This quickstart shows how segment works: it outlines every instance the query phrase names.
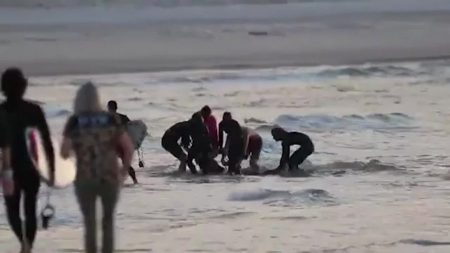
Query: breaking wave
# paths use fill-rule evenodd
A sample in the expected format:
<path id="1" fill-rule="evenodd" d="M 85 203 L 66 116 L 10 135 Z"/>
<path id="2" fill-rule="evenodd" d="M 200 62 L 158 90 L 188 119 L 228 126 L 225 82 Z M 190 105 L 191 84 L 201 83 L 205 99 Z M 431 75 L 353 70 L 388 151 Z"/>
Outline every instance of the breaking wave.
<path id="1" fill-rule="evenodd" d="M 370 114 L 366 116 L 356 115 L 348 115 L 340 117 L 327 115 L 316 114 L 303 116 L 285 115 L 281 115 L 277 117 L 274 123 L 281 126 L 294 129 L 304 129 L 309 131 L 318 132 L 333 130 L 359 130 L 370 129 L 374 130 L 393 129 L 404 129 L 415 128 L 414 120 L 411 116 L 401 113 L 393 113 L 385 114 L 378 113 L 374 114 Z"/>
<path id="2" fill-rule="evenodd" d="M 331 194 L 324 190 L 320 189 L 308 189 L 297 191 L 292 192 L 287 190 L 275 190 L 260 188 L 253 188 L 255 189 L 240 190 L 234 191 L 229 195 L 228 200 L 233 201 L 263 201 L 263 204 L 274 206 L 296 206 L 305 205 L 328 204 L 335 204 L 336 200 Z"/>

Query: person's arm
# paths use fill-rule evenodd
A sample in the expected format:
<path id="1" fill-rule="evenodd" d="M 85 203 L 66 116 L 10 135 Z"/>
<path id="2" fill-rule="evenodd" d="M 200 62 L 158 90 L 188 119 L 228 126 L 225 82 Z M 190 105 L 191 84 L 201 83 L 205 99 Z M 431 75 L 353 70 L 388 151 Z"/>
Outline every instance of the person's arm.
<path id="1" fill-rule="evenodd" d="M 219 123 L 219 128 L 218 132 L 219 136 L 218 138 L 219 138 L 218 142 L 219 140 L 218 146 L 220 151 L 222 151 L 223 145 L 223 132 L 224 132 L 223 128 L 223 124 L 221 123 Z"/>
<path id="2" fill-rule="evenodd" d="M 3 171 L 11 168 L 10 159 L 11 159 L 10 155 L 10 151 L 9 130 L 6 121 L 7 120 L 3 113 L 1 113 L 0 116 L 0 145 L 2 152 L 2 165 L 0 168 L 0 176 L 3 175 Z"/>
<path id="3" fill-rule="evenodd" d="M 55 172 L 55 158 L 53 145 L 52 143 L 50 131 L 42 109 L 38 107 L 37 115 L 38 119 L 37 126 L 39 130 L 42 135 L 44 147 L 46 154 L 47 160 L 49 161 L 50 173 L 50 183 L 53 184 Z"/>
<path id="4" fill-rule="evenodd" d="M 210 133 L 212 141 L 212 144 L 214 148 L 218 148 L 219 142 L 218 137 L 218 133 L 217 122 L 215 118 L 216 117 L 212 117 L 211 128 L 211 133 Z"/>
<path id="5" fill-rule="evenodd" d="M 224 147 L 223 148 L 221 153 L 222 155 L 221 161 L 223 165 L 225 161 L 225 159 L 228 155 L 230 143 L 230 137 L 228 134 L 227 136 Z"/>
<path id="6" fill-rule="evenodd" d="M 63 139 L 60 150 L 60 156 L 64 159 L 70 158 L 69 157 L 72 150 L 72 144 L 71 139 L 67 137 L 63 137 Z"/>
<path id="7" fill-rule="evenodd" d="M 243 148 L 243 154 L 245 159 L 247 159 L 248 155 L 248 146 L 250 134 L 250 130 L 246 127 L 245 127 L 243 128 L 242 129 L 242 134 L 244 139 Z"/>
<path id="8" fill-rule="evenodd" d="M 280 159 L 280 163 L 277 169 L 283 169 L 286 165 L 288 163 L 290 152 L 290 145 L 287 141 L 283 141 L 282 144 L 282 154 Z"/>
<path id="9" fill-rule="evenodd" d="M 126 128 L 122 121 L 121 117 L 113 117 L 112 120 L 113 125 L 117 128 L 117 141 L 116 145 L 117 150 L 120 150 L 120 155 L 118 152 L 117 154 L 119 158 L 120 158 L 122 162 L 122 166 L 121 171 L 123 178 L 126 178 L 126 176 L 131 165 L 134 152 L 134 145 L 129 135 L 128 134 L 125 130 Z"/>
<path id="10" fill-rule="evenodd" d="M 133 156 L 134 151 L 134 147 L 132 142 L 130 138 L 126 132 L 122 132 L 119 136 L 118 141 L 118 145 L 120 150 L 122 151 L 121 155 L 122 164 L 123 168 L 122 168 L 125 174 L 128 173 L 128 169 L 130 168 Z"/>
<path id="11" fill-rule="evenodd" d="M 187 150 L 188 149 L 191 142 L 189 133 L 184 133 L 181 138 L 181 143 L 183 147 Z"/>
<path id="12" fill-rule="evenodd" d="M 65 159 L 69 158 L 71 153 L 73 149 L 71 138 L 70 139 L 71 131 L 72 131 L 76 120 L 74 117 L 70 117 L 67 122 L 64 128 L 63 133 L 63 138 L 62 143 L 60 149 L 60 156 L 64 159 Z"/>

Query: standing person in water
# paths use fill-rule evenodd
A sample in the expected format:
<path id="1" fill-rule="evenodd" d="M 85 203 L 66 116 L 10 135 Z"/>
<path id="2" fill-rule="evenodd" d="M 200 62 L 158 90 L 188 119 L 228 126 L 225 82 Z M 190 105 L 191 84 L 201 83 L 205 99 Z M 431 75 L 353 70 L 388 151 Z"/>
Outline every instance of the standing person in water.
<path id="1" fill-rule="evenodd" d="M 15 234 L 21 243 L 22 248 L 21 253 L 27 253 L 31 252 L 37 230 L 37 223 L 36 210 L 37 198 L 40 186 L 40 176 L 28 154 L 27 143 L 25 137 L 25 132 L 28 127 L 36 127 L 40 132 L 42 136 L 46 155 L 49 162 L 51 179 L 50 180 L 52 185 L 54 174 L 54 152 L 50 136 L 50 132 L 43 111 L 39 105 L 26 101 L 23 98 L 28 84 L 27 80 L 20 69 L 16 68 L 9 68 L 2 74 L 1 83 L 1 88 L 3 93 L 6 97 L 6 101 L 0 105 L 0 110 L 4 111 L 9 128 L 10 141 L 11 147 L 11 166 L 14 182 L 14 190 L 12 194 L 4 196 L 6 205 L 8 221 Z M 20 206 L 22 196 L 24 199 L 25 216 L 24 231 L 22 225 Z"/>
<path id="2" fill-rule="evenodd" d="M 211 142 L 212 150 L 212 154 L 214 158 L 217 155 L 219 147 L 218 131 L 216 118 L 212 115 L 212 111 L 210 107 L 206 104 L 201 110 L 200 112 L 203 119 L 205 125 L 208 131 L 208 134 Z"/>
<path id="3" fill-rule="evenodd" d="M 228 156 L 228 174 L 240 174 L 240 165 L 242 161 L 244 154 L 244 142 L 242 129 L 240 125 L 237 121 L 233 119 L 230 112 L 224 112 L 222 120 L 219 126 L 219 146 L 221 150 L 222 156 L 222 164 L 224 161 L 226 156 Z M 224 147 L 222 147 L 223 143 L 223 135 L 224 131 L 227 135 L 227 139 L 226 143 Z"/>
<path id="4" fill-rule="evenodd" d="M 191 140 L 190 139 L 190 131 L 191 125 L 189 121 L 182 121 L 184 122 L 179 122 L 170 127 L 164 134 L 162 138 L 161 143 L 163 148 L 170 153 L 180 161 L 179 170 L 181 172 L 186 172 L 187 154 L 183 150 L 183 148 L 188 151 Z M 181 138 L 181 145 L 178 143 Z"/>
<path id="5" fill-rule="evenodd" d="M 275 141 L 281 141 L 282 147 L 282 153 L 279 166 L 275 169 L 266 171 L 265 174 L 278 174 L 288 165 L 290 171 L 299 170 L 299 165 L 310 155 L 314 152 L 314 147 L 313 143 L 310 138 L 306 134 L 298 132 L 288 132 L 282 128 L 276 127 L 271 130 L 271 133 Z M 293 145 L 299 145 L 300 147 L 290 157 L 290 147 Z"/>
<path id="6" fill-rule="evenodd" d="M 259 160 L 261 151 L 262 151 L 263 143 L 262 137 L 252 129 L 248 127 L 242 127 L 243 134 L 244 140 L 244 159 L 246 159 L 250 158 L 249 163 L 250 167 L 248 172 L 247 170 L 246 173 L 251 174 L 257 174 L 259 173 L 259 169 L 258 160 Z"/>
<path id="7" fill-rule="evenodd" d="M 80 87 L 76 95 L 74 103 L 74 114 L 68 120 L 64 129 L 61 153 L 62 158 L 68 158 L 73 150 L 77 161 L 77 169 L 76 178 L 74 183 L 76 196 L 84 219 L 85 233 L 85 253 L 97 253 L 96 204 L 97 197 L 101 199 L 103 214 L 102 226 L 103 234 L 102 253 L 114 253 L 114 214 L 121 186 L 130 166 L 134 149 L 132 142 L 118 118 L 101 109 L 97 88 L 90 82 Z M 118 164 L 121 157 L 122 165 Z"/>
<path id="8" fill-rule="evenodd" d="M 112 100 L 110 100 L 107 105 L 108 111 L 118 116 L 122 125 L 126 127 L 126 126 L 130 120 L 127 115 L 123 114 L 117 112 L 118 106 L 116 101 Z M 134 183 L 135 184 L 139 183 L 138 182 L 136 175 L 135 169 L 130 165 L 128 172 L 129 175 L 132 179 Z"/>

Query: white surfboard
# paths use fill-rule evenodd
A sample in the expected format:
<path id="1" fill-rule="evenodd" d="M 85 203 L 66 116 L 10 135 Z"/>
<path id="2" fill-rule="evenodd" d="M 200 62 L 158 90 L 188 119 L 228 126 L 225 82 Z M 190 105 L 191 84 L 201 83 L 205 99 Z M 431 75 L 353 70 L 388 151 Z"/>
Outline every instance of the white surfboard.
<path id="1" fill-rule="evenodd" d="M 46 155 L 41 134 L 37 128 L 29 128 L 25 131 L 27 143 L 28 153 L 36 169 L 39 173 L 41 177 L 41 180 L 48 184 L 50 181 L 50 169 Z M 55 159 L 55 170 L 54 187 L 59 188 L 64 188 L 70 185 L 74 181 L 76 174 L 76 170 L 75 161 L 73 157 L 66 159 L 60 158 L 60 147 L 59 143 L 53 140 L 54 145 Z"/>
<path id="2" fill-rule="evenodd" d="M 141 120 L 133 120 L 127 123 L 127 132 L 129 135 L 134 145 L 135 149 L 139 149 L 141 147 L 142 143 L 147 135 L 148 135 L 147 131 L 147 127 L 145 123 Z"/>

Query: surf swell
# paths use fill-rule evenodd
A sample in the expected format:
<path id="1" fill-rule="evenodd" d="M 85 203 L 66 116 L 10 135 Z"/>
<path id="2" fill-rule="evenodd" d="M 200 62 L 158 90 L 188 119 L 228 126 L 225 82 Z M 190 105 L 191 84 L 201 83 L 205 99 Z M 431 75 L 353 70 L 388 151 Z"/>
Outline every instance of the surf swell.
<path id="1" fill-rule="evenodd" d="M 256 188 L 257 189 L 240 190 L 233 192 L 229 195 L 228 200 L 233 201 L 263 201 L 263 204 L 274 206 L 294 206 L 303 205 L 326 204 L 335 203 L 335 198 L 331 194 L 324 190 L 320 189 L 307 189 L 299 191 L 292 192 L 287 190 L 274 190 L 270 189 Z"/>
<path id="2" fill-rule="evenodd" d="M 296 129 L 306 129 L 304 130 L 319 132 L 333 130 L 362 130 L 366 129 L 379 130 L 388 129 L 392 130 L 397 129 L 402 129 L 415 128 L 414 119 L 408 115 L 400 113 L 396 113 L 382 114 L 379 113 L 375 114 L 370 114 L 366 116 L 356 115 L 348 115 L 340 117 L 320 114 L 315 114 L 302 116 L 286 115 L 281 115 L 275 119 L 275 123 L 281 126 Z"/>

